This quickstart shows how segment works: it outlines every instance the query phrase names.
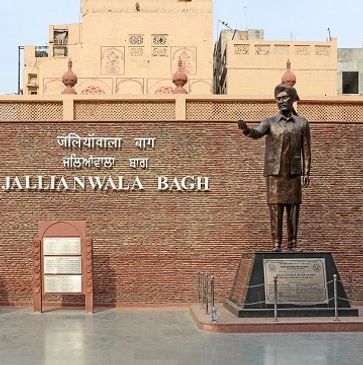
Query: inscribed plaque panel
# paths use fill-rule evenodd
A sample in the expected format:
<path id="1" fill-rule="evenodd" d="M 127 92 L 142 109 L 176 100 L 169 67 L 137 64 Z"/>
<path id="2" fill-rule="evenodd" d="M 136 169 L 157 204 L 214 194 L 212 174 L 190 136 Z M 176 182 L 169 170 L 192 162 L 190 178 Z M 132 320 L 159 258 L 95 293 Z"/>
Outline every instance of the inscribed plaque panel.
<path id="1" fill-rule="evenodd" d="M 44 275 L 44 293 L 82 293 L 82 275 Z"/>
<path id="2" fill-rule="evenodd" d="M 76 257 L 70 256 L 45 256 L 44 259 L 44 274 L 81 274 L 81 256 Z"/>
<path id="3" fill-rule="evenodd" d="M 43 255 L 81 255 L 81 237 L 48 237 L 43 239 Z"/>
<path id="4" fill-rule="evenodd" d="M 307 259 L 263 259 L 265 288 L 265 299 L 267 304 L 274 304 L 274 277 L 277 276 L 277 302 L 281 304 L 293 304 L 310 305 L 328 302 L 327 285 L 325 267 L 325 258 L 311 258 Z"/>

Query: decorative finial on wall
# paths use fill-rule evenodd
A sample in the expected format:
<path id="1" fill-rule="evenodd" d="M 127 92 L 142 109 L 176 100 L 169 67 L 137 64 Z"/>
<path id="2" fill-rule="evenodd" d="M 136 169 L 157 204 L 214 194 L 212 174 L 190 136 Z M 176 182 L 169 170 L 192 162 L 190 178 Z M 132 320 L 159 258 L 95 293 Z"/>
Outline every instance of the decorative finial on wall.
<path id="1" fill-rule="evenodd" d="M 73 87 L 77 84 L 77 78 L 76 74 L 72 71 L 72 61 L 70 58 L 68 61 L 68 70 L 64 73 L 62 77 L 62 81 L 63 83 L 66 87 L 62 93 L 63 94 L 77 94 Z"/>
<path id="2" fill-rule="evenodd" d="M 286 72 L 282 75 L 281 82 L 287 84 L 291 86 L 294 86 L 296 82 L 296 78 L 295 74 L 291 71 L 291 63 L 289 59 L 288 59 L 286 63 Z"/>
<path id="3" fill-rule="evenodd" d="M 173 90 L 173 94 L 187 94 L 188 92 L 184 89 L 184 85 L 188 82 L 188 78 L 184 70 L 183 64 L 181 59 L 179 56 L 178 63 L 178 69 L 173 75 L 172 81 L 176 86 L 177 87 Z"/>

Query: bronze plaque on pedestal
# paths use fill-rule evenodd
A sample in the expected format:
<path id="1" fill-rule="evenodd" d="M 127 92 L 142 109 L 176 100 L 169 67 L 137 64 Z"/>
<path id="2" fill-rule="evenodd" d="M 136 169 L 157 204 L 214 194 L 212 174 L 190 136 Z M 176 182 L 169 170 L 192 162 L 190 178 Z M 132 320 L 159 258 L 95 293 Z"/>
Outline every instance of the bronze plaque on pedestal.
<path id="1" fill-rule="evenodd" d="M 311 305 L 316 304 L 327 303 L 328 299 L 327 282 L 326 277 L 325 262 L 325 258 L 318 258 L 292 259 L 263 259 L 265 290 L 265 299 L 267 304 L 273 304 L 275 301 L 274 277 L 277 277 L 277 303 L 282 304 Z"/>

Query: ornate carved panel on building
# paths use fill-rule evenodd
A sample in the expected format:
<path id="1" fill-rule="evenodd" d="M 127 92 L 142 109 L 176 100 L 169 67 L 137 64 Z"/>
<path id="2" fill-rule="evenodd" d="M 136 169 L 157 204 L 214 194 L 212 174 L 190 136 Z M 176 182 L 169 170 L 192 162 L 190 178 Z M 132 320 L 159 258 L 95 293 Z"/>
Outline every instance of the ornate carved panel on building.
<path id="1" fill-rule="evenodd" d="M 101 87 L 94 85 L 89 85 L 80 92 L 81 95 L 101 95 L 105 94 L 105 92 Z"/>
<path id="2" fill-rule="evenodd" d="M 250 45 L 248 44 L 235 44 L 234 47 L 234 54 L 239 55 L 248 55 L 250 51 Z"/>
<path id="3" fill-rule="evenodd" d="M 197 51 L 196 47 L 171 47 L 171 73 L 174 73 L 178 68 L 178 60 L 181 59 L 184 68 L 184 72 L 188 75 L 195 75 L 197 72 Z"/>
<path id="4" fill-rule="evenodd" d="M 57 95 L 61 94 L 65 87 L 64 86 L 62 82 L 61 78 L 44 78 L 43 81 L 43 94 L 46 95 Z"/>
<path id="5" fill-rule="evenodd" d="M 108 75 L 120 75 L 125 73 L 125 47 L 101 47 L 101 73 Z"/>
<path id="6" fill-rule="evenodd" d="M 310 53 L 310 46 L 308 45 L 296 45 L 295 48 L 295 54 L 298 55 L 309 55 Z"/>
<path id="7" fill-rule="evenodd" d="M 95 95 L 112 94 L 113 92 L 113 80 L 111 79 L 84 78 L 83 79 L 79 79 L 76 88 L 77 93 L 83 95 Z"/>
<path id="8" fill-rule="evenodd" d="M 276 44 L 275 46 L 274 44 L 273 53 L 276 55 L 288 55 L 289 53 L 289 45 L 280 45 Z"/>
<path id="9" fill-rule="evenodd" d="M 152 47 L 152 50 L 151 55 L 155 57 L 168 57 L 169 55 L 169 47 Z"/>
<path id="10" fill-rule="evenodd" d="M 168 35 L 166 34 L 152 34 L 151 37 L 151 45 L 152 43 L 151 52 L 151 56 L 156 57 L 169 57 L 169 47 L 167 47 L 168 43 Z"/>
<path id="11" fill-rule="evenodd" d="M 190 88 L 190 93 L 194 95 L 208 95 L 212 94 L 212 81 L 208 79 L 191 79 L 189 80 Z"/>
<path id="12" fill-rule="evenodd" d="M 155 79 L 149 78 L 147 81 L 147 93 L 150 94 L 172 94 L 172 92 L 175 88 L 175 87 L 172 82 L 171 79 Z"/>
<path id="13" fill-rule="evenodd" d="M 130 56 L 135 57 L 140 57 L 144 55 L 144 47 L 140 46 L 131 46 L 129 47 L 128 48 L 128 52 Z"/>
<path id="14" fill-rule="evenodd" d="M 171 86 L 163 86 L 159 88 L 155 91 L 154 95 L 155 94 L 162 95 L 169 95 L 173 94 L 173 92 L 174 88 Z"/>
<path id="15" fill-rule="evenodd" d="M 330 54 L 330 46 L 315 45 L 315 55 L 322 56 L 329 56 Z"/>
<path id="16" fill-rule="evenodd" d="M 43 120 L 51 121 L 55 121 L 62 120 L 63 116 L 63 103 L 60 101 L 51 102 L 46 100 L 40 101 L 25 101 L 9 102 L 7 101 L 0 103 L 0 120 L 8 122 L 11 121 L 45 121 Z M 37 144 L 32 142 L 30 151 L 35 151 L 29 153 L 33 154 L 36 152 Z M 31 160 L 34 157 L 30 157 Z"/>
<path id="17" fill-rule="evenodd" d="M 100 120 L 117 121 L 138 121 L 143 120 L 150 121 L 157 120 L 168 121 L 175 120 L 175 102 L 172 100 L 128 100 L 130 101 L 119 99 L 117 100 L 95 100 L 91 101 L 87 100 L 79 100 L 74 103 L 75 107 L 74 112 L 75 120 L 83 120 L 96 121 Z"/>
<path id="18" fill-rule="evenodd" d="M 228 120 L 237 120 L 242 114 L 246 120 L 253 121 L 258 121 L 262 119 L 267 115 L 273 115 L 276 111 L 276 104 L 274 100 L 261 102 L 257 101 L 253 101 L 227 100 L 198 100 L 188 99 L 186 105 L 186 120 L 219 120 L 223 121 Z"/>
<path id="19" fill-rule="evenodd" d="M 142 78 L 117 78 L 116 81 L 116 94 L 141 95 L 144 94 L 144 79 Z"/>
<path id="20" fill-rule="evenodd" d="M 168 35 L 166 34 L 152 34 L 152 45 L 159 46 L 166 46 L 168 43 Z"/>
<path id="21" fill-rule="evenodd" d="M 255 45 L 255 54 L 258 55 L 269 55 L 270 53 L 270 45 Z"/>
<path id="22" fill-rule="evenodd" d="M 129 34 L 128 38 L 129 42 L 129 45 L 143 45 L 144 43 L 144 35 L 142 34 Z"/>

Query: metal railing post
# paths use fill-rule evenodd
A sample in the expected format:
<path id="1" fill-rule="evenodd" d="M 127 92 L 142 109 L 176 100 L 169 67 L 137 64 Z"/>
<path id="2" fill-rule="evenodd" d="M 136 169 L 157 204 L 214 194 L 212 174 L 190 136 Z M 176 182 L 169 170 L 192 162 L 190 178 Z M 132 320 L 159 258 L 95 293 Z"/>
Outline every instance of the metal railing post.
<path id="1" fill-rule="evenodd" d="M 337 321 L 339 320 L 338 315 L 338 303 L 337 286 L 337 274 L 335 274 L 333 275 L 334 283 L 334 312 L 335 316 L 334 320 Z"/>
<path id="2" fill-rule="evenodd" d="M 205 309 L 205 314 L 211 314 L 211 322 L 217 322 L 217 311 L 215 303 L 215 281 L 214 276 L 207 276 L 209 275 L 201 272 L 198 272 L 198 300 L 201 309 Z"/>
<path id="3" fill-rule="evenodd" d="M 205 291 L 206 298 L 205 302 L 206 306 L 206 314 L 210 313 L 209 312 L 209 289 L 208 291 L 209 287 L 209 278 L 207 274 L 205 276 L 205 287 L 206 293 Z"/>
<path id="4" fill-rule="evenodd" d="M 202 310 L 204 307 L 204 275 L 205 274 L 201 273 L 201 303 L 200 301 L 201 305 Z"/>
<path id="5" fill-rule="evenodd" d="M 198 302 L 200 305 L 201 301 L 201 274 L 202 273 L 198 272 Z"/>
<path id="6" fill-rule="evenodd" d="M 214 276 L 212 276 L 210 281 L 211 291 L 210 289 L 211 295 L 211 305 L 213 308 L 214 304 Z"/>
<path id="7" fill-rule="evenodd" d="M 213 323 L 217 322 L 217 310 L 215 304 L 215 280 L 213 275 L 211 278 L 211 320 Z"/>
<path id="8" fill-rule="evenodd" d="M 273 281 L 274 279 L 274 320 L 277 321 L 278 321 L 278 313 L 277 309 L 278 297 L 278 290 L 277 285 L 278 277 L 279 276 L 275 275 Z"/>

